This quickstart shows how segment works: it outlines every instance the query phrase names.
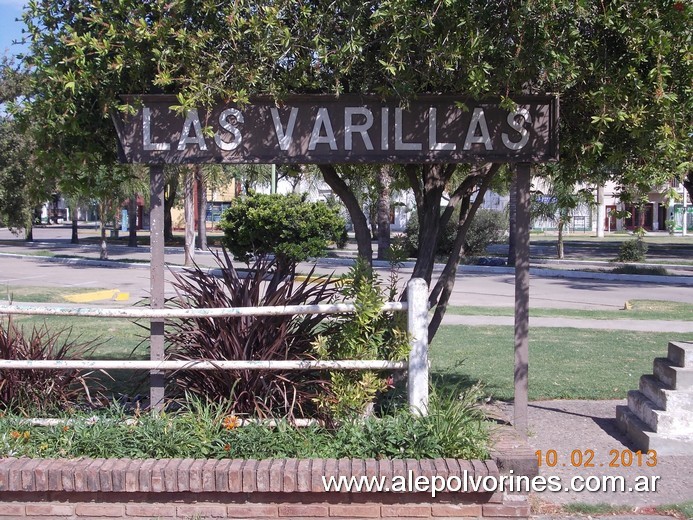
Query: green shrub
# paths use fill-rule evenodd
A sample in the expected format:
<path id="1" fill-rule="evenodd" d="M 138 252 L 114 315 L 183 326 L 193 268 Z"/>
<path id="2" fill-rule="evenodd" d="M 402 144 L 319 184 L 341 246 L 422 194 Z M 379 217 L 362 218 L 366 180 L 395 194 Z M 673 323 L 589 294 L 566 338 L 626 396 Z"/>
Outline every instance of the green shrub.
<path id="1" fill-rule="evenodd" d="M 486 249 L 489 245 L 503 242 L 509 225 L 507 215 L 503 212 L 481 209 L 477 212 L 467 232 L 465 239 L 464 252 L 465 256 L 481 256 L 485 254 Z"/>
<path id="2" fill-rule="evenodd" d="M 482 256 L 489 245 L 503 242 L 508 228 L 508 220 L 505 213 L 491 210 L 479 209 L 471 223 L 465 239 L 463 252 L 465 256 Z M 452 251 L 457 232 L 458 210 L 456 210 L 445 227 L 440 231 L 436 254 L 442 256 L 449 255 Z M 418 237 L 419 229 L 417 217 L 415 213 L 407 222 L 405 244 L 410 256 L 418 256 Z"/>
<path id="3" fill-rule="evenodd" d="M 298 429 L 285 420 L 242 425 L 239 417 L 227 415 L 228 405 L 208 403 L 194 398 L 183 402 L 183 407 L 176 411 L 160 414 L 151 413 L 128 415 L 120 408 L 115 407 L 92 414 L 76 412 L 64 417 L 63 423 L 50 426 L 36 426 L 11 415 L 0 420 L 0 457 L 91 458 L 233 458 L 256 459 L 281 458 L 463 458 L 488 458 L 488 427 L 475 404 L 476 396 L 470 392 L 453 399 L 442 401 L 432 396 L 429 416 L 412 415 L 404 407 L 387 416 L 346 421 L 335 429 L 316 424 Z"/>
<path id="4" fill-rule="evenodd" d="M 29 369 L 0 369 L 0 410 L 30 414 L 34 413 L 39 414 L 55 411 L 70 405 L 92 401 L 88 385 L 96 386 L 94 378 L 78 370 L 69 369 L 57 370 Z M 0 321 L 0 359 L 11 360 L 58 360 L 81 359 L 96 347 L 96 342 L 81 342 L 77 339 L 71 339 L 69 330 L 50 330 L 45 323 L 39 327 L 34 326 L 28 333 L 10 317 Z"/>
<path id="5" fill-rule="evenodd" d="M 294 194 L 286 195 L 252 194 L 235 200 L 222 216 L 221 228 L 224 232 L 224 244 L 237 259 L 248 262 L 251 257 L 276 256 L 280 271 L 285 272 L 292 265 L 312 257 L 321 256 L 330 243 L 340 243 L 345 240 L 346 224 L 338 209 L 321 202 L 306 202 L 305 198 Z"/>
<path id="6" fill-rule="evenodd" d="M 359 258 L 346 277 L 340 294 L 343 301 L 356 303 L 357 312 L 339 318 L 335 321 L 336 327 L 331 333 L 319 336 L 315 343 L 315 357 L 324 360 L 406 360 L 409 350 L 409 342 L 403 315 L 381 311 L 382 305 L 390 298 L 394 297 L 396 280 L 391 280 L 392 285 L 389 291 L 382 287 L 377 276 L 363 259 Z M 329 374 L 329 392 L 318 397 L 318 405 L 333 419 L 340 421 L 364 415 L 378 393 L 386 392 L 390 386 L 386 378 L 375 371 L 361 371 L 334 371 Z"/>
<path id="7" fill-rule="evenodd" d="M 170 359 L 187 360 L 290 360 L 312 358 L 313 343 L 320 332 L 329 332 L 333 327 L 323 314 L 286 316 L 252 316 L 217 318 L 194 318 L 171 320 L 166 329 L 167 354 Z M 223 308 L 319 304 L 330 302 L 336 292 L 335 283 L 327 277 L 312 277 L 312 271 L 301 284 L 296 282 L 293 271 L 275 283 L 265 283 L 277 269 L 275 261 L 260 258 L 246 278 L 240 278 L 225 250 L 223 256 L 216 258 L 222 274 L 220 279 L 196 266 L 181 273 L 173 273 L 177 296 L 170 301 L 171 306 L 177 308 Z M 302 371 L 220 370 L 216 371 L 180 371 L 173 374 L 172 379 L 174 395 L 185 391 L 212 402 L 228 403 L 230 413 L 259 416 L 313 416 L 315 412 L 315 400 L 326 383 L 320 374 Z"/>
<path id="8" fill-rule="evenodd" d="M 619 254 L 616 261 L 627 262 L 640 262 L 644 260 L 648 249 L 647 244 L 639 236 L 639 238 L 627 240 L 622 243 L 619 250 Z"/>
<path id="9" fill-rule="evenodd" d="M 635 265 L 625 265 L 613 269 L 611 272 L 615 274 L 623 274 L 646 275 L 666 276 L 670 274 L 664 267 L 660 266 L 647 266 L 647 267 Z"/>

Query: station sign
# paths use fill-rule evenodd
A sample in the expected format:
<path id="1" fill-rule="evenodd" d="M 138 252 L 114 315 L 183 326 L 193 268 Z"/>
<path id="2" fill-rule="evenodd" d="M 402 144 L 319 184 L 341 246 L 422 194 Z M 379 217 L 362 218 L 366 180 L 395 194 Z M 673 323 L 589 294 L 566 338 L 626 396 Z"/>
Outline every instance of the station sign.
<path id="1" fill-rule="evenodd" d="M 201 107 L 182 112 L 174 108 L 177 103 L 176 96 L 122 96 L 135 110 L 134 114 L 117 113 L 113 117 L 119 140 L 121 162 L 146 164 L 183 163 L 256 163 L 270 164 L 303 163 L 326 164 L 353 163 L 540 163 L 558 160 L 558 100 L 552 96 L 533 96 L 514 99 L 515 107 L 511 111 L 501 108 L 499 99 L 478 101 L 450 95 L 420 96 L 406 103 L 372 96 L 290 96 L 279 101 L 269 98 L 254 98 L 247 104 L 219 103 L 209 108 Z"/>

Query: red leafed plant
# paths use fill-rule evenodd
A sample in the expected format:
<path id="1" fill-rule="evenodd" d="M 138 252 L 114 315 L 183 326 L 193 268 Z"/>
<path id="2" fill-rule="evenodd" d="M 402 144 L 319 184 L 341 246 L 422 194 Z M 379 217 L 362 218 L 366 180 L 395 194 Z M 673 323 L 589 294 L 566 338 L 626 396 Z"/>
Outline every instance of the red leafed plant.
<path id="1" fill-rule="evenodd" d="M 92 401 L 88 385 L 96 385 L 95 379 L 88 373 L 73 369 L 25 369 L 4 368 L 0 370 L 0 409 L 23 414 L 52 412 L 70 405 Z M 0 320 L 0 359 L 11 360 L 57 360 L 80 359 L 92 351 L 97 345 L 96 341 L 81 342 L 79 338 L 71 339 L 70 329 L 51 330 L 45 323 L 39 327 L 33 326 L 28 333 L 10 318 Z"/>
<path id="2" fill-rule="evenodd" d="M 167 359 L 182 360 L 289 360 L 312 359 L 312 345 L 318 335 L 328 333 L 332 325 L 325 314 L 284 316 L 251 316 L 216 318 L 195 318 L 172 320 L 166 325 Z M 312 272 L 301 282 L 296 281 L 295 267 L 281 280 L 274 276 L 275 261 L 265 258 L 260 258 L 243 278 L 235 268 L 225 250 L 216 257 L 222 276 L 215 276 L 197 266 L 180 273 L 174 273 L 177 296 L 168 305 L 177 308 L 224 308 L 320 304 L 329 302 L 336 294 L 335 284 L 330 278 L 314 277 Z M 294 371 L 236 370 L 192 371 L 182 370 L 171 375 L 172 393 L 191 393 L 215 402 L 229 403 L 229 413 L 263 417 L 274 416 L 299 417 L 314 416 L 316 412 L 315 399 L 327 384 L 317 372 Z"/>

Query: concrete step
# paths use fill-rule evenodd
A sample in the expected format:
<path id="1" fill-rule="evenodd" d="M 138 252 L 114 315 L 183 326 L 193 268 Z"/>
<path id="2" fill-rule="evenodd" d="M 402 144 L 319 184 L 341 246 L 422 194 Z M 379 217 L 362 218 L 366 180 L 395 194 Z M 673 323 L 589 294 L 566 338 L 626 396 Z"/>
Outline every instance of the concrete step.
<path id="1" fill-rule="evenodd" d="M 693 455 L 693 435 L 667 435 L 651 431 L 646 424 L 639 419 L 627 406 L 619 405 L 616 409 L 616 413 L 617 423 L 619 427 L 631 440 L 635 448 L 644 452 L 651 450 L 655 450 L 658 456 L 677 455 Z"/>
<path id="2" fill-rule="evenodd" d="M 693 368 L 693 342 L 669 342 L 668 349 L 668 357 L 672 362 L 676 366 L 684 368 Z"/>
<path id="3" fill-rule="evenodd" d="M 665 434 L 693 434 L 693 413 L 673 410 L 669 411 L 658 409 L 656 405 L 641 392 L 636 390 L 632 390 L 628 392 L 628 408 L 643 422 L 654 432 Z"/>
<path id="4" fill-rule="evenodd" d="M 675 390 L 669 386 L 663 383 L 653 375 L 649 374 L 641 376 L 640 380 L 639 389 L 647 398 L 654 402 L 657 408 L 668 411 L 676 409 L 679 410 L 693 412 L 693 390 Z"/>
<path id="5" fill-rule="evenodd" d="M 664 384 L 676 390 L 693 390 L 693 368 L 683 368 L 676 366 L 669 358 L 655 358 L 653 365 L 653 371 L 655 376 Z"/>

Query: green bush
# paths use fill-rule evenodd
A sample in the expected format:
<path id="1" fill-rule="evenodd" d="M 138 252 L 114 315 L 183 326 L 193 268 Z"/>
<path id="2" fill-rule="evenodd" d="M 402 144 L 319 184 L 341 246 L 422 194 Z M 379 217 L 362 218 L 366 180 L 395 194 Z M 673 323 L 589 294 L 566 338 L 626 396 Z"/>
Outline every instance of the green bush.
<path id="1" fill-rule="evenodd" d="M 222 217 L 221 227 L 224 232 L 224 244 L 233 254 L 235 258 L 247 262 L 253 257 L 276 256 L 280 270 L 285 271 L 292 265 L 312 257 L 321 256 L 330 243 L 340 243 L 344 240 L 346 232 L 346 223 L 339 213 L 338 209 L 321 202 L 307 202 L 305 198 L 295 194 L 283 195 L 253 194 L 236 199 Z"/>
<path id="2" fill-rule="evenodd" d="M 357 309 L 356 313 L 343 316 L 334 321 L 336 327 L 330 334 L 322 334 L 315 343 L 316 358 L 324 360 L 402 360 L 408 358 L 409 342 L 403 315 L 381 311 L 382 305 L 394 296 L 396 291 L 396 279 L 391 280 L 391 286 L 389 291 L 382 287 L 377 276 L 363 259 L 359 258 L 346 277 L 340 295 L 344 302 L 354 302 Z M 386 377 L 375 371 L 334 371 L 329 374 L 328 392 L 319 396 L 317 401 L 320 408 L 334 420 L 341 421 L 365 415 L 377 394 L 387 391 L 390 387 Z"/>
<path id="3" fill-rule="evenodd" d="M 413 415 L 405 407 L 383 417 L 372 417 L 345 422 L 334 430 L 316 423 L 304 428 L 295 427 L 285 420 L 243 424 L 239 417 L 227 414 L 228 404 L 214 404 L 195 399 L 184 401 L 180 410 L 159 414 L 146 413 L 131 415 L 116 407 L 92 413 L 75 412 L 63 417 L 63 423 L 49 426 L 33 425 L 14 415 L 9 415 L 0 420 L 0 457 L 89 458 L 234 458 L 255 459 L 282 458 L 471 458 L 488 459 L 488 426 L 476 405 L 477 396 L 473 390 L 454 399 L 439 400 L 433 394 L 428 416 Z"/>
<path id="4" fill-rule="evenodd" d="M 477 211 L 465 238 L 464 252 L 465 256 L 481 256 L 485 254 L 488 245 L 504 242 L 509 223 L 507 216 L 504 212 L 482 209 Z"/>
<path id="5" fill-rule="evenodd" d="M 647 244 L 640 237 L 635 239 L 627 240 L 621 244 L 617 261 L 626 262 L 640 262 L 644 260 L 648 249 Z"/>
<path id="6" fill-rule="evenodd" d="M 480 256 L 484 254 L 487 246 L 496 243 L 502 243 L 505 239 L 505 235 L 508 229 L 508 220 L 505 213 L 491 210 L 479 209 L 471 223 L 466 235 L 463 252 L 465 256 Z M 459 211 L 456 210 L 445 227 L 440 231 L 436 254 L 444 256 L 451 254 L 456 236 Z M 417 215 L 413 214 L 406 227 L 406 235 L 404 244 L 411 256 L 418 256 L 418 238 L 419 228 Z"/>

